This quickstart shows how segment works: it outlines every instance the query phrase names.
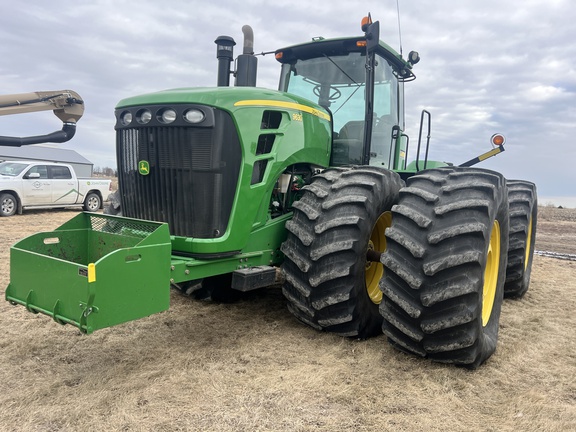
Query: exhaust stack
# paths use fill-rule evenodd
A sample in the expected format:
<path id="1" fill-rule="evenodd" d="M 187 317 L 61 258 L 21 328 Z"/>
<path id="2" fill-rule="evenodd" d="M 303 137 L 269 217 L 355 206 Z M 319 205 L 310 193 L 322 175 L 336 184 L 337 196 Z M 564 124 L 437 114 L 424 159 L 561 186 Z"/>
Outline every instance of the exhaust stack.
<path id="1" fill-rule="evenodd" d="M 254 43 L 254 38 L 253 29 L 248 25 L 243 25 L 242 30 L 244 37 L 243 55 L 238 56 L 237 63 L 236 77 L 235 86 L 244 86 L 255 87 L 256 85 L 257 71 L 257 59 L 254 55 L 254 51 L 253 47 Z"/>

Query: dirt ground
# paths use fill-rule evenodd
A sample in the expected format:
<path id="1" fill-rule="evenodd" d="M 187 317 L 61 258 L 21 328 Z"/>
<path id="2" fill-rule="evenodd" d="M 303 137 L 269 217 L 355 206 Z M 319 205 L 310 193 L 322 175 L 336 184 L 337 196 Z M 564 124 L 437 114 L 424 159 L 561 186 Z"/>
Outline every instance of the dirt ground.
<path id="1" fill-rule="evenodd" d="M 573 431 L 576 424 L 576 262 L 535 256 L 531 286 L 524 299 L 504 301 L 497 353 L 483 366 L 474 372 L 407 356 L 394 350 L 383 336 L 366 341 L 349 340 L 304 327 L 289 314 L 279 289 L 264 290 L 239 303 L 226 305 L 194 300 L 172 291 L 170 311 L 84 336 L 71 326 L 61 326 L 45 316 L 28 313 L 23 307 L 0 302 L 0 431 L 445 431 Z M 52 230 L 76 214 L 76 210 L 34 211 L 10 218 L 0 218 L 0 289 L 3 296 L 9 281 L 9 246 L 30 233 Z M 576 209 L 540 208 L 536 249 L 576 254 Z"/>

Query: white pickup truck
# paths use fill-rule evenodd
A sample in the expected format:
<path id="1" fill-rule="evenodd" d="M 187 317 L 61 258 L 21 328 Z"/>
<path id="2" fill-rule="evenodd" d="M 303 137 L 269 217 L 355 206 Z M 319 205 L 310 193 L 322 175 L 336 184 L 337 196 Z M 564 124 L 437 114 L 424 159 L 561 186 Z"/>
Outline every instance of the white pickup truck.
<path id="1" fill-rule="evenodd" d="M 0 164 L 0 216 L 11 216 L 17 213 L 21 214 L 23 209 L 81 206 L 87 211 L 93 212 L 103 207 L 103 202 L 107 200 L 111 187 L 111 181 L 106 179 L 90 178 L 77 178 L 71 165 L 59 163 L 20 161 L 5 161 Z"/>

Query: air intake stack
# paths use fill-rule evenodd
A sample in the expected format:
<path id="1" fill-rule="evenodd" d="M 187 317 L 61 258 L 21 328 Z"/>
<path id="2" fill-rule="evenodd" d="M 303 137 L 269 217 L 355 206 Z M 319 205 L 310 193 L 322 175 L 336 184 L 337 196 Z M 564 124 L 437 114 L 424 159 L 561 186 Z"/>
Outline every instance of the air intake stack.
<path id="1" fill-rule="evenodd" d="M 233 38 L 229 36 L 220 36 L 214 41 L 217 45 L 218 73 L 217 82 L 217 86 L 229 86 L 230 82 L 230 66 L 233 59 L 233 48 L 236 44 Z"/>

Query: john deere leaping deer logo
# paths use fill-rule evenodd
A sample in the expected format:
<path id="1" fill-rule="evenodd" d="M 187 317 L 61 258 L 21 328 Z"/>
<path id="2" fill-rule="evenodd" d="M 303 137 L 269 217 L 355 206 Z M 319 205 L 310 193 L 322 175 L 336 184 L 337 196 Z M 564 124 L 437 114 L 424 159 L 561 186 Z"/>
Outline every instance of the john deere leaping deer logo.
<path id="1" fill-rule="evenodd" d="M 149 162 L 144 160 L 138 162 L 138 170 L 141 175 L 147 175 L 150 173 L 150 169 Z"/>

